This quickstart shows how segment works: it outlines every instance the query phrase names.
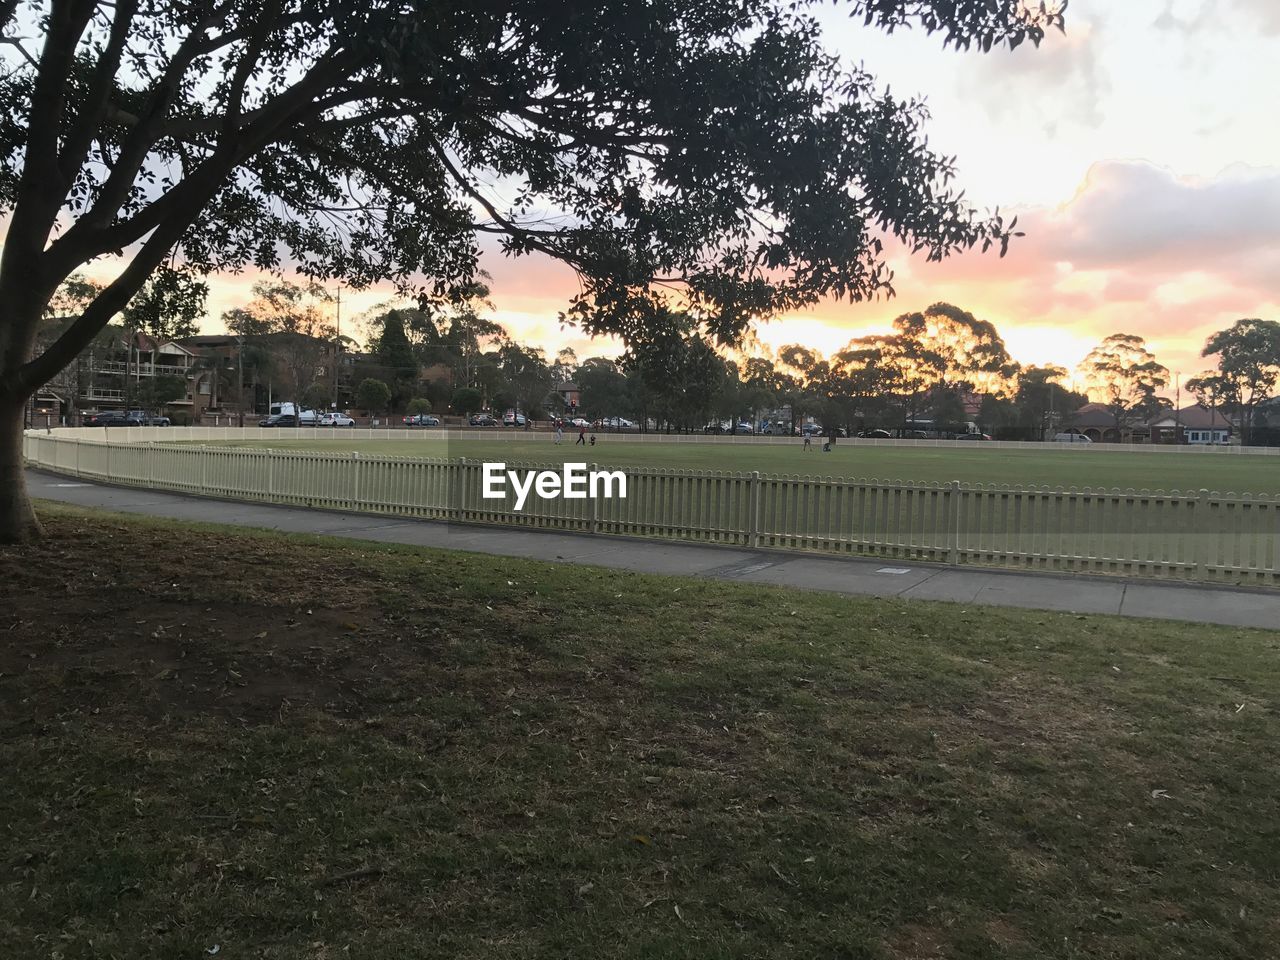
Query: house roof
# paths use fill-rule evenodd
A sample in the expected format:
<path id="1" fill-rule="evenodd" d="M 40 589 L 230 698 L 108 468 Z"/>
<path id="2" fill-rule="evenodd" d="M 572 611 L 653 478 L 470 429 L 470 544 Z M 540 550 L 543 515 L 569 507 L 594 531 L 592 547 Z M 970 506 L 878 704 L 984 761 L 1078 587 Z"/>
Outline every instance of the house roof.
<path id="1" fill-rule="evenodd" d="M 1185 428 L 1195 429 L 1220 428 L 1230 429 L 1230 419 L 1223 411 L 1203 406 L 1197 403 L 1175 410 L 1166 410 L 1150 420 L 1149 424 L 1154 427 L 1173 427 L 1180 425 Z"/>
<path id="2" fill-rule="evenodd" d="M 1115 417 L 1103 404 L 1095 403 L 1088 403 L 1080 408 L 1066 420 L 1066 425 L 1079 428 L 1084 427 L 1114 427 L 1116 423 Z"/>

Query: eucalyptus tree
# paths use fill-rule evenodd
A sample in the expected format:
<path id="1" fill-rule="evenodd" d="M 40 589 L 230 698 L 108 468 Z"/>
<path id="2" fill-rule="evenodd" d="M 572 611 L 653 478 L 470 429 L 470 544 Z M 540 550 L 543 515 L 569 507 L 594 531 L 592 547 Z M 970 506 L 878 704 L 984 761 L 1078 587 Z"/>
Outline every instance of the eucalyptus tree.
<path id="1" fill-rule="evenodd" d="M 310 278 L 356 287 L 387 280 L 426 301 L 447 303 L 474 279 L 483 234 L 512 254 L 541 252 L 573 267 L 582 285 L 564 313 L 592 333 L 616 333 L 629 343 L 650 335 L 653 318 L 675 298 L 719 341 L 732 341 L 751 321 L 833 296 L 859 299 L 892 292 L 882 238 L 889 235 L 932 260 L 975 245 L 1004 249 L 1012 232 L 998 215 L 975 212 L 953 184 L 953 161 L 926 147 L 924 102 L 896 98 L 862 68 L 846 69 L 826 48 L 809 4 L 772 0 L 601 1 L 580 5 L 528 0 L 499 4 L 430 0 L 0 0 L 0 211 L 9 221 L 0 267 L 0 539 L 15 541 L 39 534 L 20 468 L 21 409 L 26 398 L 72 360 L 165 262 L 199 273 L 292 266 Z M 850 15 L 883 30 L 916 26 L 954 47 L 1014 46 L 1064 24 L 1061 10 L 1014 0 L 846 0 Z M 35 327 L 62 280 L 95 259 L 107 262 L 115 275 L 54 343 L 34 352 Z"/>

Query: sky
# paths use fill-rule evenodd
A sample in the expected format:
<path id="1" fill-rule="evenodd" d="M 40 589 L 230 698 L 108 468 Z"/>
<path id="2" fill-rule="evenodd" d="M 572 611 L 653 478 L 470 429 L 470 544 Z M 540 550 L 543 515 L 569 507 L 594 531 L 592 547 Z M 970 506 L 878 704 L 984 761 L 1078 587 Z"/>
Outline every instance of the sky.
<path id="1" fill-rule="evenodd" d="M 898 96 L 923 95 L 932 115 L 926 130 L 932 148 L 957 158 L 958 183 L 978 209 L 1016 215 L 1027 236 L 1013 242 L 1008 255 L 966 253 L 936 264 L 891 251 L 897 298 L 859 304 L 831 301 L 769 322 L 759 329 L 760 342 L 773 347 L 798 342 L 829 353 L 862 334 L 887 330 L 894 316 L 943 299 L 997 324 L 1016 360 L 1074 367 L 1101 338 L 1116 331 L 1144 336 L 1161 361 L 1185 378 L 1207 368 L 1199 353 L 1208 334 L 1242 317 L 1280 318 L 1280 131 L 1274 99 L 1280 87 L 1280 0 L 1071 0 L 1065 36 L 1053 31 L 1040 46 L 982 53 L 944 50 L 940 38 L 905 30 L 889 35 L 851 23 L 838 5 L 820 7 L 829 48 L 852 65 L 863 64 Z M 494 251 L 481 264 L 491 274 L 496 317 L 516 339 L 554 351 L 572 345 L 581 356 L 618 354 L 617 343 L 589 341 L 556 321 L 578 284 L 570 269 L 541 257 L 506 258 Z M 221 311 L 248 302 L 253 275 L 214 278 L 206 331 L 218 330 Z M 345 323 L 391 295 L 377 289 L 343 293 Z"/>

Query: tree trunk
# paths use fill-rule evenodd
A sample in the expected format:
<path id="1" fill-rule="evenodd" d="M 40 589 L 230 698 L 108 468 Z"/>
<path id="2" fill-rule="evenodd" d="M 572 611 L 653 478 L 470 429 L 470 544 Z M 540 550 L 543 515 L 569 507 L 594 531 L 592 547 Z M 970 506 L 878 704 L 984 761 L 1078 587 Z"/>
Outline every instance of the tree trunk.
<path id="1" fill-rule="evenodd" d="M 35 516 L 27 491 L 23 471 L 22 444 L 24 403 L 10 400 L 0 406 L 0 544 L 26 543 L 40 538 L 44 532 Z"/>

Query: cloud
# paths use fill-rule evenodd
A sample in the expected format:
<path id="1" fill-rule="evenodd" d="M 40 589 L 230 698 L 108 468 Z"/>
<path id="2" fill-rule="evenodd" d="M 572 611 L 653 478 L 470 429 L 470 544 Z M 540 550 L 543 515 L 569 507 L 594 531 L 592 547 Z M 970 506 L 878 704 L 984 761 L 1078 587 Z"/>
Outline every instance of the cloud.
<path id="1" fill-rule="evenodd" d="M 1110 91 L 1110 81 L 1099 58 L 1101 44 L 1098 27 L 1090 22 L 1072 20 L 1066 34 L 1050 31 L 1038 48 L 1026 43 L 1011 51 L 1005 48 L 994 49 L 958 76 L 960 89 L 965 98 L 979 103 L 993 121 L 1018 121 L 1026 127 L 1038 126 L 1049 136 L 1057 136 L 1060 121 L 1067 120 L 1092 129 L 1104 123 L 1103 104 Z"/>

